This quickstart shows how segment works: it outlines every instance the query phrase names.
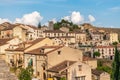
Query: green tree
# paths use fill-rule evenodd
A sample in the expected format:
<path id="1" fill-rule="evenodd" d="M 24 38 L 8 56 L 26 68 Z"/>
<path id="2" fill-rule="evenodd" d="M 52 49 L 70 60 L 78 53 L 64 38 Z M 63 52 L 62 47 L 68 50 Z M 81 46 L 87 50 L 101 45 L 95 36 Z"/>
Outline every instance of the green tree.
<path id="1" fill-rule="evenodd" d="M 60 80 L 67 80 L 65 79 L 67 78 L 64 77 L 60 78 Z"/>
<path id="2" fill-rule="evenodd" d="M 33 71 L 32 67 L 27 67 L 26 69 L 22 68 L 21 69 L 18 77 L 19 79 L 20 80 L 32 80 L 32 77 Z"/>
<path id="3" fill-rule="evenodd" d="M 38 28 L 41 28 L 41 23 L 39 21 L 38 26 Z"/>
<path id="4" fill-rule="evenodd" d="M 70 23 L 66 20 L 62 19 L 61 22 L 62 23 Z"/>
<path id="5" fill-rule="evenodd" d="M 55 23 L 54 26 L 54 30 L 58 30 L 60 27 L 59 23 Z"/>
<path id="6" fill-rule="evenodd" d="M 112 79 L 115 80 L 120 80 L 120 67 L 119 62 L 120 64 L 120 60 L 119 57 L 120 59 L 119 55 L 120 56 L 119 52 L 117 48 L 117 43 L 114 43 L 115 47 L 115 53 L 114 60 L 112 66 Z"/>
<path id="7" fill-rule="evenodd" d="M 110 74 L 112 73 L 112 69 L 108 66 L 104 66 L 106 65 L 102 66 L 98 66 L 97 69 L 98 70 L 104 71 Z"/>
<path id="8" fill-rule="evenodd" d="M 99 57 L 100 55 L 101 54 L 97 51 L 93 53 L 93 57 L 96 58 L 94 57 Z"/>
<path id="9" fill-rule="evenodd" d="M 114 42 L 112 43 L 116 48 L 117 46 L 118 42 Z"/>
<path id="10" fill-rule="evenodd" d="M 73 27 L 73 29 L 78 29 L 78 25 L 74 24 Z"/>
<path id="11" fill-rule="evenodd" d="M 71 22 L 67 20 L 62 19 L 60 22 L 54 23 L 54 30 L 58 30 L 62 27 L 67 27 L 71 30 L 69 31 L 73 31 L 75 29 L 79 29 L 78 25 L 74 24 Z"/>

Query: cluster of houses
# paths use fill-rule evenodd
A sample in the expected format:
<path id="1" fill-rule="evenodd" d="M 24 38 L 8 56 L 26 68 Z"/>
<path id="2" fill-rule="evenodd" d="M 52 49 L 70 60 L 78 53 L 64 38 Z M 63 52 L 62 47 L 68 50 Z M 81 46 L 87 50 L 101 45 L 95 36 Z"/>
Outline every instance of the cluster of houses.
<path id="1" fill-rule="evenodd" d="M 9 65 L 11 67 L 21 67 L 25 68 L 32 65 L 33 71 L 34 69 L 33 76 L 41 80 L 59 80 L 64 77 L 68 80 L 110 80 L 110 74 L 107 73 L 103 71 L 96 70 L 97 66 L 97 60 L 93 58 L 92 57 L 94 52 L 97 51 L 101 54 L 98 58 L 107 58 L 112 60 L 114 56 L 114 46 L 111 44 L 114 42 L 118 42 L 118 34 L 113 32 L 109 33 L 105 32 L 101 30 L 89 30 L 82 29 L 78 31 L 69 31 L 69 29 L 65 27 L 63 27 L 59 30 L 53 30 L 53 26 L 51 21 L 49 25 L 49 28 L 47 27 L 38 28 L 34 26 L 21 24 L 16 24 L 8 25 L 10 24 L 6 22 L 7 26 L 2 28 L 0 32 L 0 59 L 4 59 Z M 90 54 L 87 56 L 83 55 L 86 53 Z"/>

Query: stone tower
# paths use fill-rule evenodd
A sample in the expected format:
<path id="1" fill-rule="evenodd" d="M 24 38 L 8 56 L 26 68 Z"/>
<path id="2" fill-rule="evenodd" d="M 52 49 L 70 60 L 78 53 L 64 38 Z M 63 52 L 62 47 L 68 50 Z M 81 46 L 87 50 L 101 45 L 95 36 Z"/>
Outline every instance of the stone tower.
<path id="1" fill-rule="evenodd" d="M 49 21 L 48 28 L 49 26 L 49 30 L 54 30 L 54 25 L 53 21 Z"/>

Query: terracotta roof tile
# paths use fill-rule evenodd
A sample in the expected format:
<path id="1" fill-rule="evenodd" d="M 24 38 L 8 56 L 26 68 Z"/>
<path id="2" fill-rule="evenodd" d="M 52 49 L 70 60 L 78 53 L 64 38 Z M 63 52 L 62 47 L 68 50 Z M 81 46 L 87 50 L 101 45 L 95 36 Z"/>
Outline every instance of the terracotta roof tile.
<path id="1" fill-rule="evenodd" d="M 7 39 L 0 39 L 0 46 L 5 45 L 3 44 L 8 44 L 6 43 L 14 38 L 9 38 Z"/>
<path id="2" fill-rule="evenodd" d="M 91 33 L 95 35 L 98 34 L 103 34 L 105 33 L 97 32 L 93 32 Z"/>
<path id="3" fill-rule="evenodd" d="M 96 59 L 90 57 L 84 56 L 83 57 L 83 61 L 87 61 L 94 60 Z"/>
<path id="4" fill-rule="evenodd" d="M 1 31 L 11 30 L 16 26 L 11 25 L 7 27 L 6 27 L 2 30 Z"/>
<path id="5" fill-rule="evenodd" d="M 114 46 L 97 46 L 94 48 L 114 48 Z"/>
<path id="6" fill-rule="evenodd" d="M 22 52 L 26 49 L 22 48 L 11 49 L 7 48 L 9 49 L 5 49 L 5 51 L 22 51 Z"/>
<path id="7" fill-rule="evenodd" d="M 104 73 L 104 71 L 93 69 L 92 72 L 92 74 L 99 76 L 100 76 L 100 74 Z"/>
<path id="8" fill-rule="evenodd" d="M 66 33 L 60 30 L 46 30 L 42 32 L 47 33 Z"/>
<path id="9" fill-rule="evenodd" d="M 58 37 L 49 37 L 52 38 L 76 38 L 73 36 L 60 36 Z"/>
<path id="10" fill-rule="evenodd" d="M 26 25 L 29 26 L 29 27 L 34 29 L 37 30 L 39 29 L 35 26 L 31 25 Z"/>
<path id="11" fill-rule="evenodd" d="M 57 50 L 63 47 L 64 46 L 43 46 L 41 47 L 40 47 L 36 49 L 26 52 L 24 53 L 26 54 L 39 55 L 40 55 L 40 49 L 49 49 L 47 48 L 51 49 L 53 49 L 44 53 L 45 55 L 52 52 Z"/>
<path id="12" fill-rule="evenodd" d="M 47 70 L 49 72 L 54 72 L 58 73 L 60 71 L 65 69 L 69 66 L 73 65 L 76 61 L 66 61 L 68 60 L 64 61 L 52 67 Z"/>
<path id="13" fill-rule="evenodd" d="M 57 50 L 63 47 L 64 46 L 59 46 L 54 49 L 45 53 L 46 54 L 48 54 Z"/>

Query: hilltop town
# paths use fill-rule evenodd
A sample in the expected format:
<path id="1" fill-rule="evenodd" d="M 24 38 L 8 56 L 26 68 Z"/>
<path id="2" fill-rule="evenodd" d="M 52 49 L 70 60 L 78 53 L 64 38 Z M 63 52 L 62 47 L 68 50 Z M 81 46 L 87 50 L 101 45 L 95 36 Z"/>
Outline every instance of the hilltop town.
<path id="1" fill-rule="evenodd" d="M 63 78 L 66 80 L 110 80 L 111 68 L 111 64 L 114 58 L 115 49 L 113 45 L 114 41 L 118 43 L 118 49 L 120 49 L 119 38 L 120 40 L 120 29 L 105 28 L 99 27 L 95 27 L 95 26 L 88 23 L 85 23 L 80 25 L 76 25 L 67 21 L 63 20 L 60 22 L 54 23 L 50 20 L 48 26 L 41 26 L 41 23 L 37 26 L 28 25 L 17 23 L 16 24 L 12 24 L 7 22 L 0 24 L 0 69 L 1 71 L 2 66 L 7 67 L 4 69 L 7 69 L 6 73 L 9 72 L 13 77 L 14 75 L 14 79 L 9 79 L 12 80 L 17 80 L 16 76 L 18 75 L 20 67 L 21 68 L 26 68 L 29 66 L 31 66 L 33 70 L 33 74 L 32 76 L 33 78 L 37 78 L 39 80 L 63 80 Z M 4 75 L 8 75 L 3 73 L 6 71 L 2 71 L 4 72 L 0 72 L 0 80 L 8 80 Z"/>

